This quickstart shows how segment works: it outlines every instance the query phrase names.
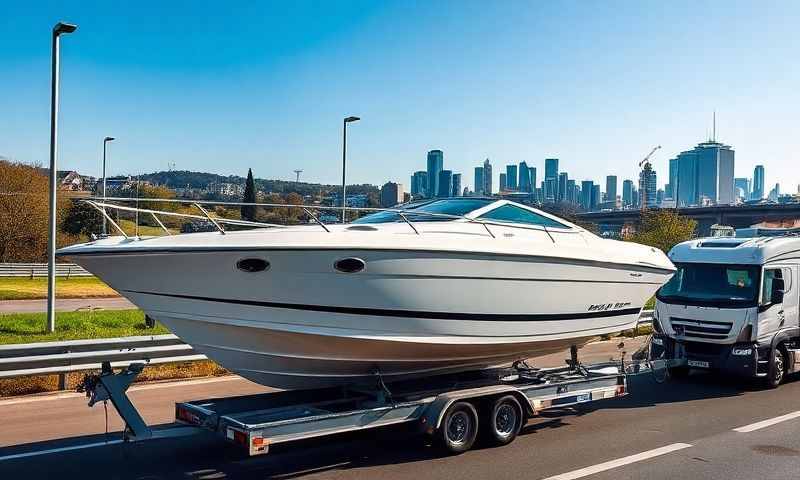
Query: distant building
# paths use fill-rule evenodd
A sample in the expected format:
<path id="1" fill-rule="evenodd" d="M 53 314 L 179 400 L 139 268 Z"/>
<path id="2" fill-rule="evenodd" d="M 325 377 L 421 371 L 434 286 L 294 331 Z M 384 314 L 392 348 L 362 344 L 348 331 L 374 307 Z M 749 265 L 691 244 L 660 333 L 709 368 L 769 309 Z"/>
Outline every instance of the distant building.
<path id="1" fill-rule="evenodd" d="M 735 153 L 731 147 L 715 141 L 708 141 L 697 145 L 693 150 L 683 152 L 677 156 L 678 170 L 676 184 L 673 188 L 676 193 L 676 202 L 679 207 L 694 206 L 705 204 L 716 204 L 725 205 L 734 203 L 733 189 L 734 185 L 733 177 Z"/>
<path id="2" fill-rule="evenodd" d="M 474 194 L 481 197 L 484 193 L 483 189 L 484 185 L 484 170 L 482 166 L 479 166 L 474 168 Z"/>
<path id="3" fill-rule="evenodd" d="M 545 201 L 554 202 L 558 199 L 558 164 L 559 160 L 555 158 L 545 159 L 545 179 L 544 177 L 545 184 L 544 188 L 545 192 Z"/>
<path id="4" fill-rule="evenodd" d="M 616 209 L 617 193 L 617 176 L 613 175 L 608 175 L 606 178 L 606 202 L 612 202 L 615 204 L 612 208 Z"/>
<path id="5" fill-rule="evenodd" d="M 773 189 L 769 192 L 768 199 L 769 200 L 774 202 L 778 202 L 780 195 L 781 197 L 780 190 L 780 184 L 776 183 Z"/>
<path id="6" fill-rule="evenodd" d="M 601 188 L 599 184 L 592 184 L 592 195 L 591 199 L 590 210 L 594 211 L 599 210 L 602 201 L 601 194 Z"/>
<path id="7" fill-rule="evenodd" d="M 211 194 L 217 197 L 229 198 L 242 197 L 244 193 L 244 185 L 235 183 L 223 182 L 214 182 L 209 184 L 207 188 Z"/>
<path id="8" fill-rule="evenodd" d="M 668 182 L 665 186 L 665 198 L 674 199 L 675 197 L 675 187 L 677 182 L 678 168 L 678 158 L 674 158 L 669 160 L 668 174 L 669 177 Z"/>
<path id="9" fill-rule="evenodd" d="M 759 200 L 764 198 L 765 179 L 764 178 L 765 171 L 763 165 L 757 165 L 754 169 L 753 181 L 752 186 L 752 192 L 751 199 L 755 200 Z"/>
<path id="10" fill-rule="evenodd" d="M 586 211 L 592 211 L 592 202 L 593 188 L 594 184 L 593 181 L 587 180 L 581 181 L 581 191 L 582 197 L 580 203 L 582 208 Z"/>
<path id="11" fill-rule="evenodd" d="M 385 208 L 392 207 L 404 201 L 404 192 L 402 184 L 391 182 L 387 182 L 381 187 L 380 194 L 380 198 L 381 206 Z"/>
<path id="12" fill-rule="evenodd" d="M 529 169 L 530 175 L 530 179 L 531 183 L 530 190 L 532 192 L 536 189 L 537 181 L 537 171 L 536 167 L 530 167 Z"/>
<path id="13" fill-rule="evenodd" d="M 517 190 L 517 165 L 507 165 L 506 170 L 506 189 L 511 190 Z"/>
<path id="14" fill-rule="evenodd" d="M 662 189 L 658 189 L 656 193 L 656 204 L 657 206 L 661 206 L 664 201 L 664 190 Z"/>
<path id="15" fill-rule="evenodd" d="M 461 184 L 462 186 L 462 176 L 460 173 L 452 174 L 452 196 L 457 197 L 462 195 Z"/>
<path id="16" fill-rule="evenodd" d="M 508 190 L 507 177 L 507 173 L 500 173 L 499 178 L 499 190 L 500 192 L 504 192 Z"/>
<path id="17" fill-rule="evenodd" d="M 427 155 L 427 197 L 432 198 L 436 196 L 439 190 L 439 183 L 440 173 L 443 169 L 443 152 L 440 150 L 430 150 Z"/>
<path id="18" fill-rule="evenodd" d="M 439 172 L 438 186 L 438 190 L 437 197 L 447 198 L 452 196 L 453 186 L 453 174 L 451 170 L 443 170 Z"/>
<path id="19" fill-rule="evenodd" d="M 560 172 L 558 175 L 558 179 L 557 198 L 559 202 L 567 201 L 567 188 L 568 176 L 567 172 Z"/>
<path id="20" fill-rule="evenodd" d="M 640 199 L 638 203 L 641 205 L 646 205 L 648 209 L 658 206 L 657 199 L 657 180 L 656 173 L 651 164 L 648 161 L 640 173 L 639 184 Z"/>
<path id="21" fill-rule="evenodd" d="M 734 178 L 734 196 L 739 199 L 743 201 L 748 201 L 751 197 L 751 183 L 749 178 Z"/>
<path id="22" fill-rule="evenodd" d="M 427 191 L 427 171 L 416 171 L 412 177 L 411 182 L 411 195 L 417 198 L 425 196 Z"/>
<path id="23" fill-rule="evenodd" d="M 574 204 L 578 203 L 576 192 L 576 184 L 574 179 L 568 179 L 566 187 L 566 200 L 570 203 Z"/>
<path id="24" fill-rule="evenodd" d="M 634 185 L 632 180 L 624 180 L 623 183 L 622 208 L 629 208 L 633 206 L 634 196 L 633 192 L 634 190 Z"/>
<path id="25" fill-rule="evenodd" d="M 483 195 L 491 196 L 493 191 L 492 172 L 492 166 L 488 158 L 484 161 L 483 168 Z"/>
<path id="26" fill-rule="evenodd" d="M 518 190 L 521 192 L 532 192 L 531 169 L 527 165 L 525 161 L 519 162 L 518 175 Z"/>

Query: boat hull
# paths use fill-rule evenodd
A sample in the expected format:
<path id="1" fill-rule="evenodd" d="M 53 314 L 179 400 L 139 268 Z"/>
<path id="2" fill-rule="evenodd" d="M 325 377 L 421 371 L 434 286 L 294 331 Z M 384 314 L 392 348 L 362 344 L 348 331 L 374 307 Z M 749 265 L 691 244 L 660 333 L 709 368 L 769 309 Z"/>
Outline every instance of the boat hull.
<path id="1" fill-rule="evenodd" d="M 402 250 L 240 249 L 214 251 L 109 253 L 71 256 L 199 351 L 226 368 L 253 381 L 280 388 L 305 388 L 375 381 L 375 373 L 390 379 L 493 366 L 556 352 L 570 345 L 580 345 L 594 337 L 632 328 L 644 303 L 672 273 L 664 269 L 520 255 Z M 349 274 L 336 271 L 332 265 L 341 258 L 360 258 L 366 263 L 363 271 Z M 237 269 L 235 263 L 244 258 L 260 258 L 270 262 L 267 271 L 249 273 Z"/>

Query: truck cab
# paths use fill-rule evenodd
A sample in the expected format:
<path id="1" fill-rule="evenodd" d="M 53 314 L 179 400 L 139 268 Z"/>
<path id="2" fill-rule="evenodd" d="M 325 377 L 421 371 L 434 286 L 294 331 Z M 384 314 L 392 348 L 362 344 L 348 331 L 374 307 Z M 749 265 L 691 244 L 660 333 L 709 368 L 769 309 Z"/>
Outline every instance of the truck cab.
<path id="1" fill-rule="evenodd" d="M 667 255 L 677 268 L 675 275 L 657 291 L 654 315 L 654 349 L 670 361 L 672 374 L 684 375 L 692 368 L 717 370 L 727 373 L 762 379 L 772 388 L 781 383 L 787 374 L 800 368 L 800 266 L 800 238 L 788 236 L 761 238 L 716 238 L 696 239 L 676 245 Z"/>

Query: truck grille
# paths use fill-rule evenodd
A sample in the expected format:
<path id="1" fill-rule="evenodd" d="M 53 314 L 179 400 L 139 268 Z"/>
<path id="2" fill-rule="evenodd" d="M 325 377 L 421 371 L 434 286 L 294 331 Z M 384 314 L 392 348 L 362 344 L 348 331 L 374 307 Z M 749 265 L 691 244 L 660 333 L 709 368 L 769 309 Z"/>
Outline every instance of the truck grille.
<path id="1" fill-rule="evenodd" d="M 733 326 L 733 322 L 704 321 L 706 320 L 687 319 L 676 317 L 671 317 L 670 320 L 673 328 L 679 336 L 709 339 L 725 339 L 730 333 Z"/>

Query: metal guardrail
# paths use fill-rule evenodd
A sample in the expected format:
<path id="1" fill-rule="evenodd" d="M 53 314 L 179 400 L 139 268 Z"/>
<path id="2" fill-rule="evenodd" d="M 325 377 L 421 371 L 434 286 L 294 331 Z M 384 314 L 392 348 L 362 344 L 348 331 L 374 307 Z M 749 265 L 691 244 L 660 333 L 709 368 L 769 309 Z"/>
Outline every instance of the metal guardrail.
<path id="1" fill-rule="evenodd" d="M 123 367 L 135 362 L 142 362 L 153 364 L 205 360 L 205 356 L 194 351 L 191 346 L 184 343 L 175 335 L 155 335 L 101 339 L 79 340 L 8 345 L 0 345 L 0 378 L 7 378 L 32 375 L 53 374 L 63 374 L 76 371 L 100 369 L 102 362 L 109 361 L 113 367 Z"/>
<path id="2" fill-rule="evenodd" d="M 46 277 L 48 274 L 48 265 L 45 263 L 0 263 L 0 277 Z M 56 263 L 56 277 L 91 277 L 93 275 L 81 267 L 73 263 Z"/>
<path id="3" fill-rule="evenodd" d="M 203 360 L 208 359 L 204 355 L 196 353 L 191 346 L 183 343 L 176 335 L 139 336 L 104 339 L 98 339 L 7 345 L 0 345 L 0 378 L 47 374 L 63 374 L 76 371 L 99 369 L 103 361 L 109 361 L 113 367 L 123 367 L 135 362 L 155 364 Z M 652 322 L 653 310 L 643 310 L 639 322 L 645 324 Z"/>

